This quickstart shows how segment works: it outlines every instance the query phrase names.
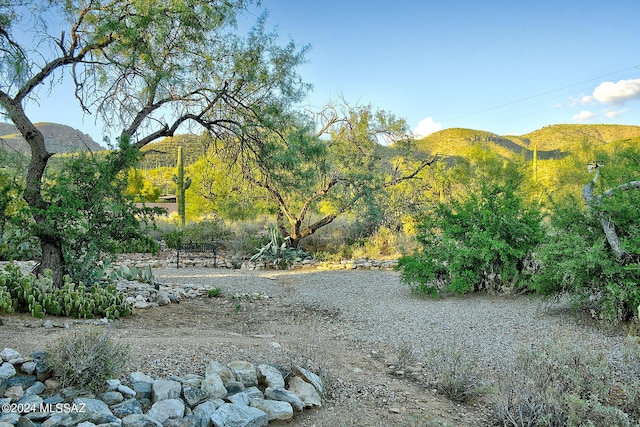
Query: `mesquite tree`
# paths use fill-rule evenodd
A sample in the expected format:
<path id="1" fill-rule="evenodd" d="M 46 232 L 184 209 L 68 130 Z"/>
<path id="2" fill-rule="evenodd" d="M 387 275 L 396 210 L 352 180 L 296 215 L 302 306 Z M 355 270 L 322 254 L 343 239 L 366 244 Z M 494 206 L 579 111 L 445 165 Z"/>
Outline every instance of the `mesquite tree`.
<path id="1" fill-rule="evenodd" d="M 46 222 L 56 215 L 45 214 L 52 204 L 42 189 L 45 170 L 52 155 L 45 145 L 43 136 L 26 113 L 27 104 L 47 95 L 43 88 L 63 80 L 71 82 L 76 99 L 85 112 L 100 115 L 116 137 L 118 148 L 110 159 L 115 169 L 129 165 L 116 153 L 137 150 L 156 139 L 173 135 L 192 123 L 221 138 L 241 136 L 252 123 L 261 123 L 301 99 L 307 89 L 294 71 L 304 58 L 305 49 L 298 49 L 293 42 L 281 46 L 275 34 L 264 30 L 264 14 L 246 37 L 239 36 L 235 20 L 255 2 L 242 0 L 102 0 L 36 1 L 8 0 L 0 3 L 0 111 L 14 123 L 31 148 L 31 155 L 23 198 L 32 210 L 33 220 L 41 225 L 36 232 L 43 252 L 37 273 L 50 268 L 59 284 L 65 271 L 64 238 L 54 232 L 57 225 Z M 33 28 L 32 33 L 25 37 L 25 28 Z"/>
<path id="2" fill-rule="evenodd" d="M 589 209 L 601 224 L 603 232 L 617 260 L 623 265 L 634 262 L 638 262 L 640 255 L 638 254 L 629 253 L 623 246 L 615 228 L 615 224 L 606 211 L 602 211 L 603 198 L 610 197 L 617 193 L 634 189 L 640 189 L 640 181 L 632 181 L 618 185 L 605 191 L 600 195 L 594 197 L 593 190 L 597 182 L 601 165 L 595 162 L 589 167 L 595 171 L 594 178 L 582 188 L 583 197 Z"/>
<path id="3" fill-rule="evenodd" d="M 297 247 L 301 240 L 334 221 L 338 216 L 361 207 L 361 214 L 379 193 L 386 189 L 415 178 L 425 169 L 437 160 L 437 156 L 420 156 L 410 138 L 406 122 L 385 111 L 368 106 L 352 106 L 344 102 L 339 105 L 330 105 L 318 113 L 279 114 L 277 121 L 268 127 L 256 127 L 242 139 L 241 145 L 231 142 L 218 145 L 218 153 L 223 158 L 230 158 L 241 168 L 244 179 L 252 185 L 264 191 L 277 208 L 277 223 L 279 231 L 292 247 Z"/>

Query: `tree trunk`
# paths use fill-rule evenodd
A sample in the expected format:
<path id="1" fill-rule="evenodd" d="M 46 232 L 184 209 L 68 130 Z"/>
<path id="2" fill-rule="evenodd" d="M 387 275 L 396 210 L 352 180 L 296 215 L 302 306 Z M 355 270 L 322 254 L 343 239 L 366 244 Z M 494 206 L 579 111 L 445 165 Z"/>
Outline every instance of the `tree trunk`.
<path id="1" fill-rule="evenodd" d="M 7 97 L 2 97 L 3 104 L 13 122 L 31 148 L 31 156 L 27 172 L 23 197 L 28 206 L 36 212 L 46 210 L 49 206 L 42 196 L 42 178 L 49 159 L 52 155 L 47 151 L 43 135 L 28 118 L 20 104 Z M 34 214 L 34 220 L 37 225 L 37 231 L 35 237 L 39 238 L 41 249 L 41 258 L 34 271 L 36 275 L 41 275 L 45 269 L 50 269 L 53 273 L 54 283 L 58 286 L 62 285 L 65 272 L 65 264 L 62 249 L 62 242 L 53 229 L 50 233 L 46 228 L 46 215 L 40 214 Z"/>
<path id="2" fill-rule="evenodd" d="M 606 238 L 618 261 L 622 264 L 627 264 L 633 260 L 633 256 L 623 249 L 619 238 L 615 230 L 615 226 L 613 222 L 593 207 L 601 202 L 603 195 L 611 196 L 615 190 L 627 190 L 635 188 L 640 188 L 640 181 L 633 181 L 608 190 L 594 200 L 593 193 L 593 188 L 597 180 L 599 171 L 596 166 L 596 172 L 593 180 L 586 184 L 583 188 L 582 193 L 589 209 L 599 220 Z"/>

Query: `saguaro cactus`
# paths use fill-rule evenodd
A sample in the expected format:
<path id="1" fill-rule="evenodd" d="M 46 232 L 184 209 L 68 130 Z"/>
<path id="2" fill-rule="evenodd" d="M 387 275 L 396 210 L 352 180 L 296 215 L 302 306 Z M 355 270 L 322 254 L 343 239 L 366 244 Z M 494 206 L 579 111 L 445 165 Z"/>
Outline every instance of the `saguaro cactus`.
<path id="1" fill-rule="evenodd" d="M 184 175 L 184 165 L 182 151 L 182 147 L 178 146 L 177 174 L 173 176 L 173 180 L 177 185 L 177 191 L 176 193 L 180 226 L 185 226 L 185 190 L 189 188 L 191 184 L 191 180 L 188 176 L 185 180 Z"/>

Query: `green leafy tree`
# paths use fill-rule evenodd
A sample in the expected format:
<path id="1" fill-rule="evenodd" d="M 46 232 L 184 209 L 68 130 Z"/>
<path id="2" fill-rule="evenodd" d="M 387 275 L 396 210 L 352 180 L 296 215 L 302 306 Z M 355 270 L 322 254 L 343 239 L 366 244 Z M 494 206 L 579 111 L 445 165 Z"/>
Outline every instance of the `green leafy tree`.
<path id="1" fill-rule="evenodd" d="M 638 315 L 638 305 L 640 301 L 640 230 L 638 216 L 640 201 L 638 174 L 640 167 L 640 152 L 636 146 L 629 144 L 619 144 L 597 169 L 593 166 L 593 179 L 584 186 L 584 197 L 577 196 L 578 190 L 564 200 L 557 200 L 553 208 L 547 237 L 536 255 L 541 268 L 532 285 L 535 290 L 545 295 L 569 294 L 576 307 L 590 310 L 593 316 L 616 323 Z M 586 174 L 586 164 L 583 168 Z"/>
<path id="2" fill-rule="evenodd" d="M 359 206 L 371 207 L 376 194 L 382 190 L 413 178 L 437 160 L 433 157 L 418 159 L 415 163 L 405 162 L 400 158 L 385 157 L 382 142 L 393 143 L 396 152 L 407 158 L 411 157 L 413 144 L 407 136 L 408 130 L 405 122 L 384 111 L 375 109 L 370 106 L 350 106 L 345 103 L 340 109 L 330 105 L 317 115 L 294 114 L 281 111 L 274 120 L 256 129 L 255 133 L 235 144 L 220 146 L 219 155 L 223 158 L 232 158 L 240 167 L 245 180 L 264 191 L 277 208 L 277 219 L 278 229 L 292 247 L 297 247 L 301 240 L 334 221 L 339 216 Z"/>
<path id="3" fill-rule="evenodd" d="M 210 149 L 193 164 L 188 169 L 193 182 L 190 196 L 191 202 L 187 207 L 187 211 L 191 217 L 198 218 L 214 212 L 224 219 L 233 221 L 254 219 L 260 215 L 274 212 L 273 205 L 268 199 L 262 190 L 253 186 L 243 179 L 242 170 L 237 163 L 227 161 L 216 154 L 216 150 Z"/>
<path id="4" fill-rule="evenodd" d="M 443 292 L 465 293 L 471 291 L 512 289 L 522 286 L 519 282 L 523 275 L 526 261 L 543 237 L 540 212 L 535 208 L 527 206 L 518 190 L 523 181 L 526 169 L 518 162 L 505 162 L 496 155 L 485 151 L 478 151 L 472 161 L 451 172 L 469 176 L 467 183 L 477 185 L 468 187 L 468 193 L 462 193 L 449 203 L 442 203 L 418 225 L 418 240 L 422 247 L 415 253 L 401 258 L 399 262 L 402 280 L 411 285 L 419 292 L 433 295 Z"/>
<path id="5" fill-rule="evenodd" d="M 36 222 L 29 223 L 33 236 L 43 234 L 39 227 L 46 227 L 45 233 L 54 234 L 62 242 L 67 270 L 74 280 L 89 284 L 91 273 L 106 259 L 113 259 L 125 244 L 131 247 L 145 248 L 144 252 L 154 252 L 158 245 L 150 236 L 148 232 L 154 225 L 154 217 L 161 213 L 161 209 L 138 207 L 133 197 L 127 196 L 125 190 L 128 183 L 126 168 L 114 165 L 113 157 L 126 158 L 128 164 L 136 164 L 138 151 L 132 147 L 127 150 L 127 156 L 123 157 L 123 151 L 99 154 L 84 153 L 66 157 L 61 168 L 50 173 L 43 186 L 43 195 L 50 201 L 46 209 L 35 213 L 45 219 L 44 223 Z"/>
<path id="6" fill-rule="evenodd" d="M 264 14 L 246 37 L 237 35 L 236 20 L 254 2 L 241 0 L 220 1 L 180 0 L 170 2 L 153 0 L 73 1 L 30 1 L 11 0 L 0 3 L 0 109 L 15 125 L 30 147 L 31 153 L 23 197 L 31 209 L 42 254 L 37 271 L 53 270 L 55 283 L 61 284 L 65 268 L 64 237 L 59 234 L 48 213 L 55 204 L 43 190 L 43 177 L 52 153 L 48 152 L 42 135 L 26 112 L 25 106 L 42 95 L 41 88 L 66 80 L 72 82 L 79 105 L 87 112 L 102 116 L 115 136 L 116 150 L 110 160 L 116 170 L 129 165 L 126 159 L 130 149 L 138 150 L 152 141 L 175 134 L 180 127 L 193 124 L 221 138 L 238 138 L 254 123 L 262 123 L 275 111 L 282 111 L 305 94 L 307 86 L 301 83 L 294 69 L 304 60 L 304 49 L 299 50 L 293 42 L 280 46 L 276 34 L 264 30 Z M 38 28 L 34 37 L 23 37 L 24 28 Z"/>

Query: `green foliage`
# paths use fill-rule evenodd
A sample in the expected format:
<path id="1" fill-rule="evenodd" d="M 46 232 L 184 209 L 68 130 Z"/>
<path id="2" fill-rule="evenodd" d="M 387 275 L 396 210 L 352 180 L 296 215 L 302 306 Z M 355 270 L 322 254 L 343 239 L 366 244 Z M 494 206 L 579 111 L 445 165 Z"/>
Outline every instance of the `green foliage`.
<path id="1" fill-rule="evenodd" d="M 99 392 L 105 389 L 107 380 L 117 378 L 121 371 L 126 365 L 129 355 L 129 348 L 127 344 L 119 343 L 109 336 L 108 330 L 95 327 L 88 327 L 69 332 L 59 337 L 46 347 L 46 361 L 51 368 L 54 375 L 60 379 L 62 387 L 77 387 L 84 391 Z"/>
<path id="2" fill-rule="evenodd" d="M 271 226 L 269 232 L 270 232 L 271 240 L 259 250 L 259 252 L 252 256 L 250 260 L 254 262 L 264 262 L 269 264 L 275 268 L 282 269 L 286 269 L 294 262 L 301 261 L 310 258 L 310 254 L 298 248 L 294 248 L 289 245 L 286 239 L 283 239 L 276 227 Z"/>
<path id="3" fill-rule="evenodd" d="M 63 287 L 56 287 L 53 282 L 51 271 L 47 270 L 43 276 L 37 277 L 32 274 L 23 275 L 17 265 L 9 264 L 0 274 L 0 306 L 4 307 L 4 311 L 30 312 L 34 317 L 42 318 L 47 314 L 66 317 L 83 318 L 105 317 L 109 319 L 114 319 L 132 314 L 132 307 L 126 300 L 124 294 L 117 291 L 114 285 L 86 287 L 82 283 L 74 284 L 69 276 L 65 276 Z"/>
<path id="4" fill-rule="evenodd" d="M 207 292 L 207 296 L 210 298 L 217 298 L 222 296 L 222 290 L 219 288 L 209 288 Z"/>
<path id="5" fill-rule="evenodd" d="M 640 191 L 634 188 L 626 191 L 614 191 L 609 195 L 602 195 L 602 202 L 592 208 L 596 211 L 588 212 L 583 200 L 570 198 L 553 206 L 547 237 L 535 255 L 541 271 L 534 277 L 532 288 L 543 295 L 555 295 L 559 293 L 568 293 L 576 307 L 589 310 L 594 317 L 616 323 L 628 320 L 637 315 L 640 302 L 640 270 L 637 265 L 640 254 L 640 225 L 637 212 L 640 201 Z M 637 149 L 622 145 L 619 151 L 614 151 L 608 161 L 611 165 L 600 168 L 602 183 L 598 182 L 597 191 L 602 192 L 634 179 L 640 167 L 640 156 Z M 630 254 L 631 262 L 625 263 L 618 260 L 605 239 L 600 221 L 600 214 L 612 221 L 621 242 L 622 248 Z"/>
<path id="6" fill-rule="evenodd" d="M 229 227 L 225 223 L 222 219 L 216 216 L 212 216 L 201 220 L 197 222 L 190 222 L 181 229 L 181 243 L 185 244 L 190 243 L 218 243 L 223 244 L 234 238 L 234 231 Z"/>
<path id="7" fill-rule="evenodd" d="M 421 250 L 411 255 L 400 258 L 401 279 L 419 292 L 433 295 L 441 292 L 466 293 L 472 291 L 514 289 L 525 272 L 525 261 L 543 237 L 540 213 L 535 208 L 526 208 L 512 185 L 483 185 L 480 194 L 472 194 L 460 201 L 455 200 L 449 205 L 442 204 L 418 226 L 419 231 L 418 240 L 422 246 Z"/>
<path id="8" fill-rule="evenodd" d="M 146 231 L 155 227 L 154 218 L 160 210 L 136 206 L 133 199 L 124 194 L 127 183 L 126 174 L 120 172 L 116 164 L 122 163 L 131 164 L 137 161 L 136 151 L 130 146 L 122 145 L 121 150 L 102 155 L 84 153 L 66 157 L 59 171 L 54 171 L 45 189 L 51 201 L 50 206 L 42 210 L 30 207 L 29 211 L 40 220 L 30 224 L 33 235 L 60 239 L 64 243 L 62 248 L 67 269 L 74 281 L 90 284 L 91 273 L 105 259 L 112 258 L 121 251 L 138 250 L 157 252 L 159 246 Z"/>

